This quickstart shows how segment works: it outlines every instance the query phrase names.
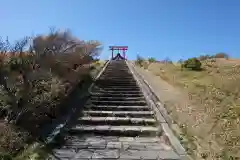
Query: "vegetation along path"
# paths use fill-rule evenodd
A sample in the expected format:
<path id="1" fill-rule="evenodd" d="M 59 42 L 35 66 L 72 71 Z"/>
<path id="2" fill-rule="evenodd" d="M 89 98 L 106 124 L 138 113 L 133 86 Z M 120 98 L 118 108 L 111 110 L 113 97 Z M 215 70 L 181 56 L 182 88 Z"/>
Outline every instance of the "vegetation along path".
<path id="1" fill-rule="evenodd" d="M 174 138 L 166 122 L 161 114 L 156 107 L 140 78 L 135 74 L 134 67 L 130 65 L 127 61 L 122 60 L 120 56 L 118 60 L 111 60 L 104 67 L 102 72 L 95 82 L 90 88 L 90 97 L 84 105 L 84 107 L 78 106 L 82 109 L 74 120 L 72 121 L 55 141 L 55 147 L 47 159 L 59 159 L 63 160 L 78 159 L 156 159 L 185 159 L 185 153 L 174 144 L 174 141 L 169 139 Z"/>

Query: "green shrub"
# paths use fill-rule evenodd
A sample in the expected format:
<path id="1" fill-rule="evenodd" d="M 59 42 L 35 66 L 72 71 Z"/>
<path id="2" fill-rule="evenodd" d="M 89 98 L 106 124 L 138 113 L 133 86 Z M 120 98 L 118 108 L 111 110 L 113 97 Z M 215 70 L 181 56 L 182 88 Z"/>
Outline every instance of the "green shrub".
<path id="1" fill-rule="evenodd" d="M 155 63 L 156 61 L 156 59 L 152 57 L 147 60 L 151 63 Z"/>
<path id="2" fill-rule="evenodd" d="M 146 60 L 144 58 L 138 55 L 137 56 L 136 64 L 142 67 L 143 66 L 143 62 Z"/>
<path id="3" fill-rule="evenodd" d="M 188 60 L 184 61 L 184 63 L 182 65 L 183 68 L 188 68 L 194 70 L 201 70 L 201 63 L 199 59 L 195 58 L 189 58 Z"/>
<path id="4" fill-rule="evenodd" d="M 179 59 L 178 62 L 179 63 L 181 64 L 185 61 L 183 59 Z"/>
<path id="5" fill-rule="evenodd" d="M 0 153 L 0 160 L 12 160 L 12 157 L 10 155 L 6 154 L 4 154 Z"/>

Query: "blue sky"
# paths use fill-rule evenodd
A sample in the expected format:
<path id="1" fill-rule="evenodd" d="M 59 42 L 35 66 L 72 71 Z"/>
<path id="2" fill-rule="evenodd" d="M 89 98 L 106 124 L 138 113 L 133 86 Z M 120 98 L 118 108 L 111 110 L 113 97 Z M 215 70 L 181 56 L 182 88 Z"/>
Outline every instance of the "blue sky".
<path id="1" fill-rule="evenodd" d="M 164 59 L 168 57 L 173 60 L 177 60 L 181 58 L 186 58 L 200 55 L 206 53 L 210 54 L 218 52 L 225 52 L 234 57 L 240 57 L 240 8 L 240 0 L 234 0 L 229 1 L 225 0 L 67 0 L 34 0 L 0 0 L 0 16 L 1 20 L 0 31 L 0 36 L 4 37 L 9 36 L 10 40 L 18 39 L 26 35 L 45 33 L 49 32 L 49 27 L 54 26 L 57 28 L 67 28 L 71 29 L 72 33 L 81 39 L 86 40 L 98 40 L 102 42 L 105 47 L 100 58 L 107 59 L 111 53 L 107 50 L 109 45 L 128 45 L 130 50 L 126 53 L 129 59 L 134 59 L 137 54 L 146 57 L 155 57 L 158 59 Z"/>

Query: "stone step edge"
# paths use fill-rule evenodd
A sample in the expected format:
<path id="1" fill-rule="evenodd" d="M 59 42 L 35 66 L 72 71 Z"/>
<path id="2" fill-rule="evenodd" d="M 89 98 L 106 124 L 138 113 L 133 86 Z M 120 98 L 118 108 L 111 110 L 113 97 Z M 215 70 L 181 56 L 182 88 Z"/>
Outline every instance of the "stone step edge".
<path id="1" fill-rule="evenodd" d="M 127 100 L 125 101 L 134 100 L 145 100 L 145 97 L 144 96 L 134 97 L 123 97 L 125 98 L 121 97 L 117 97 L 103 96 L 91 96 L 90 99 L 98 99 L 96 100 L 105 99 L 114 99 L 112 100 L 116 99 Z"/>
<path id="2" fill-rule="evenodd" d="M 88 116 L 90 117 L 84 116 L 77 119 L 81 121 L 97 122 L 119 122 L 123 121 L 131 123 L 129 125 L 132 123 L 134 124 L 135 123 L 156 123 L 157 121 L 153 118 L 139 118 L 123 117 L 99 117 L 101 116 L 96 117 Z"/>
<path id="3" fill-rule="evenodd" d="M 134 94 L 138 93 L 136 94 L 142 94 L 142 92 L 140 91 L 135 90 L 137 91 L 133 91 L 129 90 L 131 91 L 127 90 L 124 91 L 120 90 L 107 90 L 93 89 L 95 90 L 91 90 L 90 94 L 95 93 L 93 92 L 97 93 L 101 92 L 99 93 L 114 93 L 119 94 L 123 93 L 123 94 L 127 93 L 129 94 L 136 93 Z"/>
<path id="4" fill-rule="evenodd" d="M 101 108 L 105 108 L 109 107 L 114 108 L 120 108 L 124 109 L 124 108 L 139 109 L 149 109 L 151 108 L 146 105 L 144 106 L 128 106 L 114 105 L 88 105 L 84 107 L 86 108 L 97 107 Z"/>
<path id="5" fill-rule="evenodd" d="M 152 115 L 155 113 L 152 111 L 97 111 L 89 110 L 87 111 L 83 111 L 83 113 L 88 114 L 107 114 L 118 115 L 122 114 L 127 115 L 139 115 L 137 114 L 142 115 Z"/>
<path id="6" fill-rule="evenodd" d="M 107 86 L 109 87 L 103 87 L 95 86 L 91 89 L 95 90 L 100 89 L 107 90 L 111 90 L 115 91 L 115 90 L 119 91 L 120 90 L 121 91 L 123 90 L 130 91 L 128 90 L 133 91 L 138 91 L 141 89 L 138 87 L 130 87 L 124 86 L 126 87 L 119 86 L 111 87 Z"/>
<path id="7" fill-rule="evenodd" d="M 86 131 L 98 131 L 109 132 L 113 131 L 120 132 L 141 132 L 139 133 L 148 132 L 154 132 L 158 134 L 160 134 L 162 132 L 162 128 L 158 127 L 139 126 L 122 126 L 104 125 L 78 125 L 69 129 L 70 133 L 72 130 L 73 132 L 76 131 L 76 132 L 81 131 L 79 132 Z"/>
<path id="8" fill-rule="evenodd" d="M 89 105 L 93 104 L 94 105 L 109 105 L 107 106 L 112 105 L 120 105 L 124 106 L 125 104 L 125 106 L 138 105 L 145 105 L 143 106 L 147 105 L 147 102 L 143 100 L 141 102 L 140 100 L 136 101 L 122 101 L 106 100 L 102 101 L 104 100 L 99 101 L 101 100 L 93 100 L 91 99 L 85 104 Z"/>
<path id="9" fill-rule="evenodd" d="M 95 92 L 93 93 L 94 92 L 90 93 L 90 95 L 95 96 L 101 95 L 102 96 L 107 96 L 111 95 L 116 96 L 141 96 L 142 98 L 143 94 L 137 93 L 117 93 L 113 94 L 115 93 L 111 94 L 113 93 L 105 94 L 101 92 Z"/>
<path id="10" fill-rule="evenodd" d="M 120 93 L 116 92 L 118 93 L 113 92 L 108 94 L 105 94 L 104 92 L 98 91 L 100 92 L 91 92 L 90 95 L 96 96 L 94 95 L 99 96 L 99 95 L 104 96 L 110 96 L 108 95 L 119 96 L 117 95 L 122 96 L 132 96 L 130 95 L 135 96 L 142 96 L 140 97 L 144 96 L 143 93 Z"/>

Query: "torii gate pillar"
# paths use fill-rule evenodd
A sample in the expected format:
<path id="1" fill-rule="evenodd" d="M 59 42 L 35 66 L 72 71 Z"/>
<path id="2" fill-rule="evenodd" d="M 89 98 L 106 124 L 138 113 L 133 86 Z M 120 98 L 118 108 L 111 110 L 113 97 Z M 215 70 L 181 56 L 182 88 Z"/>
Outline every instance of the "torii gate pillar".
<path id="1" fill-rule="evenodd" d="M 126 51 L 128 50 L 128 46 L 109 46 L 109 48 L 112 52 L 112 56 L 111 56 L 113 60 L 114 56 L 114 50 L 118 50 L 119 55 L 121 50 L 122 51 L 122 55 L 121 55 L 125 60 L 126 58 Z"/>
<path id="2" fill-rule="evenodd" d="M 111 58 L 113 58 L 113 54 L 114 50 L 112 48 L 111 52 L 112 50 Z"/>

